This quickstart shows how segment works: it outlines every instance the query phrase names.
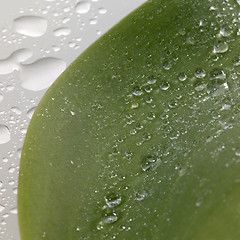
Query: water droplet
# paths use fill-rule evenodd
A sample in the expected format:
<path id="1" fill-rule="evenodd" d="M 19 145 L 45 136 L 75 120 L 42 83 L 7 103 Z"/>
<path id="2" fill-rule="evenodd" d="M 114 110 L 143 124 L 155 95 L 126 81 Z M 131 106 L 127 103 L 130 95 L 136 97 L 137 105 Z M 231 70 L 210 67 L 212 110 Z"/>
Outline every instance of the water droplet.
<path id="1" fill-rule="evenodd" d="M 236 66 L 240 66 L 240 55 L 238 56 L 233 59 L 233 65 Z"/>
<path id="2" fill-rule="evenodd" d="M 164 91 L 168 90 L 170 86 L 169 82 L 166 81 L 162 81 L 160 84 L 160 89 L 164 90 Z"/>
<path id="3" fill-rule="evenodd" d="M 40 90 L 48 88 L 66 68 L 66 64 L 63 60 L 56 58 L 43 58 L 31 64 L 26 65 L 22 65 L 22 68 L 20 72 L 21 86 L 26 89 L 34 91 L 40 91 Z"/>
<path id="4" fill-rule="evenodd" d="M 143 201 L 147 196 L 148 195 L 146 191 L 142 190 L 144 191 L 139 191 L 135 193 L 135 199 L 138 201 Z"/>
<path id="5" fill-rule="evenodd" d="M 136 102 L 132 102 L 131 104 L 131 108 L 134 109 L 138 108 L 139 106 L 140 105 Z"/>
<path id="6" fill-rule="evenodd" d="M 171 62 L 170 61 L 166 61 L 163 63 L 163 67 L 165 70 L 169 70 L 172 66 Z"/>
<path id="7" fill-rule="evenodd" d="M 17 107 L 12 107 L 11 110 L 12 112 L 18 115 L 21 115 L 22 113 L 22 111 Z"/>
<path id="8" fill-rule="evenodd" d="M 118 216 L 116 212 L 116 211 L 111 208 L 106 208 L 103 210 L 102 217 L 102 221 L 107 224 L 111 224 L 117 221 L 118 220 Z"/>
<path id="9" fill-rule="evenodd" d="M 155 113 L 151 112 L 147 114 L 147 118 L 148 120 L 152 120 L 155 119 L 156 116 Z"/>
<path id="10" fill-rule="evenodd" d="M 141 167 L 143 171 L 151 171 L 156 169 L 160 163 L 160 158 L 158 156 L 154 155 L 147 155 L 143 157 L 141 161 Z"/>
<path id="11" fill-rule="evenodd" d="M 108 11 L 104 8 L 99 8 L 98 11 L 100 14 L 106 14 L 107 12 Z"/>
<path id="12" fill-rule="evenodd" d="M 206 71 L 205 70 L 201 68 L 197 68 L 195 72 L 195 76 L 198 78 L 204 78 L 206 75 Z"/>
<path id="13" fill-rule="evenodd" d="M 27 115 L 29 119 L 31 119 L 36 109 L 36 107 L 31 108 L 29 111 L 28 109 Z"/>
<path id="14" fill-rule="evenodd" d="M 80 1 L 75 7 L 76 12 L 80 14 L 84 14 L 88 12 L 90 10 L 91 4 L 90 2 L 86 1 Z"/>
<path id="15" fill-rule="evenodd" d="M 47 30 L 47 26 L 48 24 L 46 19 L 41 17 L 35 16 L 21 16 L 23 17 L 16 18 L 14 21 L 14 27 L 15 31 L 23 35 L 29 36 L 32 37 L 39 37 L 45 34 Z"/>
<path id="16" fill-rule="evenodd" d="M 223 53 L 229 50 L 227 49 L 229 48 L 227 43 L 222 41 L 220 41 L 214 46 L 213 53 Z"/>
<path id="17" fill-rule="evenodd" d="M 148 82 L 146 83 L 151 84 L 155 84 L 156 82 L 156 78 L 153 76 L 151 76 L 148 80 Z"/>
<path id="18" fill-rule="evenodd" d="M 149 133 L 144 133 L 143 136 L 143 140 L 145 141 L 149 141 L 151 138 L 151 134 Z"/>
<path id="19" fill-rule="evenodd" d="M 181 72 L 178 77 L 179 80 L 181 81 L 185 81 L 187 79 L 187 75 L 183 72 Z"/>
<path id="20" fill-rule="evenodd" d="M 138 96 L 142 95 L 143 91 L 142 91 L 141 87 L 137 86 L 133 88 L 132 94 L 136 96 Z"/>
<path id="21" fill-rule="evenodd" d="M 227 37 L 231 35 L 232 31 L 232 29 L 228 26 L 223 26 L 222 28 L 221 26 L 220 33 L 221 35 L 225 37 Z"/>
<path id="22" fill-rule="evenodd" d="M 120 195 L 118 193 L 110 192 L 112 193 L 108 193 L 105 197 L 105 201 L 108 206 L 108 207 L 112 208 L 116 207 L 120 204 L 122 199 Z"/>
<path id="23" fill-rule="evenodd" d="M 240 0 L 236 0 L 239 5 L 240 5 Z"/>
<path id="24" fill-rule="evenodd" d="M 5 208 L 5 206 L 1 205 L 0 206 L 0 212 L 2 212 Z"/>
<path id="25" fill-rule="evenodd" d="M 0 92 L 0 102 L 2 102 L 4 98 L 2 94 Z"/>
<path id="26" fill-rule="evenodd" d="M 3 144 L 9 142 L 11 138 L 10 132 L 7 126 L 4 125 L 0 125 L 0 144 Z"/>
<path id="27" fill-rule="evenodd" d="M 224 80 L 226 79 L 226 75 L 224 71 L 222 69 L 218 68 L 215 68 L 211 70 L 209 74 L 210 80 Z"/>
<path id="28" fill-rule="evenodd" d="M 148 85 L 144 87 L 145 92 L 149 93 L 153 90 L 152 89 L 151 85 Z"/>
<path id="29" fill-rule="evenodd" d="M 71 33 L 71 29 L 66 27 L 61 27 L 63 28 L 59 28 L 53 31 L 53 33 L 56 37 L 65 36 L 69 35 Z"/>
<path id="30" fill-rule="evenodd" d="M 14 208 L 10 210 L 10 213 L 15 214 L 19 213 L 18 212 L 17 208 Z"/>

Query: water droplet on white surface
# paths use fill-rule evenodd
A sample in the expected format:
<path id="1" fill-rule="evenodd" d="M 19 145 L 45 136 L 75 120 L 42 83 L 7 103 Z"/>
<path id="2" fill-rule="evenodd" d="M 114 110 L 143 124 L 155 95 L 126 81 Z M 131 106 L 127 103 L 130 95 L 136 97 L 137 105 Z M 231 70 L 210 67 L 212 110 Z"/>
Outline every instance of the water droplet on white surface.
<path id="1" fill-rule="evenodd" d="M 14 27 L 15 31 L 23 35 L 33 37 L 39 37 L 45 34 L 47 30 L 47 26 L 48 24 L 46 19 L 41 17 L 35 16 L 21 16 L 23 17 L 16 18 L 14 21 Z"/>
<path id="2" fill-rule="evenodd" d="M 0 206 L 0 212 L 2 212 L 5 208 L 5 206 L 1 205 Z"/>
<path id="3" fill-rule="evenodd" d="M 59 28 L 55 30 L 53 31 L 55 32 L 53 32 L 56 37 L 65 36 L 69 35 L 71 33 L 71 29 L 70 28 L 62 27 L 63 28 Z"/>
<path id="4" fill-rule="evenodd" d="M 76 12 L 80 14 L 84 14 L 88 12 L 90 10 L 91 4 L 90 2 L 86 1 L 80 1 L 75 7 Z"/>
<path id="5" fill-rule="evenodd" d="M 17 208 L 14 208 L 10 210 L 10 213 L 15 214 L 19 213 L 18 212 Z"/>
<path id="6" fill-rule="evenodd" d="M 32 57 L 32 51 L 28 49 L 19 49 L 14 52 L 7 58 L 0 60 L 0 74 L 2 75 L 9 74 L 16 70 L 20 70 L 20 68 L 19 63 L 23 62 L 27 60 Z"/>
<path id="7" fill-rule="evenodd" d="M 50 58 L 45 58 L 38 60 L 35 62 L 31 64 L 26 65 L 22 65 L 22 68 L 20 73 L 21 85 L 23 88 L 34 91 L 39 91 L 48 88 L 58 77 L 66 68 L 66 64 L 63 60 L 56 58 L 48 57 Z"/>
<path id="8" fill-rule="evenodd" d="M 2 94 L 0 92 L 0 102 L 2 102 L 4 98 Z"/>
<path id="9" fill-rule="evenodd" d="M 22 111 L 17 107 L 12 107 L 11 110 L 12 112 L 18 115 L 21 115 L 22 113 Z"/>
<path id="10" fill-rule="evenodd" d="M 107 12 L 108 11 L 104 8 L 99 8 L 98 11 L 100 14 L 106 14 Z"/>
<path id="11" fill-rule="evenodd" d="M 8 142 L 9 140 L 10 142 L 11 137 L 10 132 L 7 126 L 3 125 L 0 124 L 0 144 L 3 144 Z"/>
<path id="12" fill-rule="evenodd" d="M 31 119 L 36 109 L 36 107 L 31 108 L 29 111 L 28 109 L 27 116 L 30 120 Z"/>

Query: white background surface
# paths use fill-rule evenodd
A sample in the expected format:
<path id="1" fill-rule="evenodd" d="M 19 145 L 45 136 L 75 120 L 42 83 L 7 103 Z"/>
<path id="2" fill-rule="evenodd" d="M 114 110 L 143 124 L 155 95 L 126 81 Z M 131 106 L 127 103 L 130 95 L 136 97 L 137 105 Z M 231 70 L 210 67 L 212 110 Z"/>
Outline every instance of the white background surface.
<path id="1" fill-rule="evenodd" d="M 88 0 L 84 1 L 88 8 L 76 8 L 77 4 L 82 0 L 10 0 L 4 1 L 0 1 L 0 240 L 20 239 L 18 226 L 17 209 L 17 193 L 19 166 L 21 151 L 28 125 L 35 108 L 51 83 L 55 80 L 57 75 L 67 67 L 73 60 L 99 37 L 130 12 L 147 0 Z M 22 22 L 17 18 L 22 17 Z M 32 16 L 27 19 L 26 16 Z M 18 49 L 24 49 L 19 52 Z M 83 11 L 87 13 L 80 13 Z"/>

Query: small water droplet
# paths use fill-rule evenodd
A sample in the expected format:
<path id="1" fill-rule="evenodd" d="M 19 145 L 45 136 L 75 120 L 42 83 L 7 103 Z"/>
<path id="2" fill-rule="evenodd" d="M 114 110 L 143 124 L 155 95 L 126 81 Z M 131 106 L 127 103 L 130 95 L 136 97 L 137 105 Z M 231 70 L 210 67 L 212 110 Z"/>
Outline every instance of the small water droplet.
<path id="1" fill-rule="evenodd" d="M 5 208 L 5 206 L 1 205 L 0 206 L 0 212 L 2 212 Z"/>
<path id="2" fill-rule="evenodd" d="M 80 1 L 75 7 L 76 12 L 80 14 L 84 14 L 88 12 L 89 11 L 91 7 L 91 3 L 87 1 Z"/>
<path id="3" fill-rule="evenodd" d="M 220 41 L 214 46 L 213 53 L 223 53 L 229 50 L 227 49 L 229 48 L 227 43 L 222 41 Z"/>
<path id="4" fill-rule="evenodd" d="M 108 206 L 108 207 L 112 208 L 116 207 L 120 204 L 122 199 L 120 195 L 117 193 L 112 192 L 108 193 L 105 197 L 105 201 Z"/>
<path id="5" fill-rule="evenodd" d="M 195 76 L 198 78 L 204 78 L 206 75 L 206 71 L 205 70 L 201 68 L 197 68 L 195 72 Z"/>
<path id="6" fill-rule="evenodd" d="M 18 212 L 17 208 L 12 208 L 10 211 L 10 213 L 15 214 L 19 213 Z"/>
<path id="7" fill-rule="evenodd" d="M 114 210 L 111 208 L 106 208 L 103 210 L 102 217 L 102 221 L 107 224 L 111 224 L 117 221 L 118 219 L 118 215 L 115 210 Z"/>
<path id="8" fill-rule="evenodd" d="M 221 35 L 225 37 L 227 37 L 231 35 L 232 31 L 232 29 L 228 26 L 223 26 L 222 28 L 221 26 L 220 33 Z"/>
<path id="9" fill-rule="evenodd" d="M 107 12 L 108 11 L 104 8 L 99 8 L 98 11 L 100 14 L 106 14 Z"/>
<path id="10" fill-rule="evenodd" d="M 179 80 L 181 81 L 185 81 L 187 79 L 187 75 L 183 72 L 181 72 L 178 77 Z"/>
<path id="11" fill-rule="evenodd" d="M 158 156 L 154 155 L 146 155 L 142 158 L 141 163 L 141 167 L 144 172 L 146 171 L 150 171 L 155 170 L 158 166 L 160 162 L 160 158 Z"/>
<path id="12" fill-rule="evenodd" d="M 19 17 L 14 20 L 14 27 L 15 31 L 23 35 L 33 37 L 39 37 L 45 34 L 46 33 L 48 24 L 46 19 L 41 17 L 35 16 L 21 16 L 23 17 Z"/>
<path id="13" fill-rule="evenodd" d="M 136 96 L 138 96 L 142 95 L 143 91 L 142 91 L 141 87 L 137 86 L 133 88 L 132 94 Z"/>
<path id="14" fill-rule="evenodd" d="M 139 106 L 140 105 L 136 102 L 132 102 L 131 104 L 131 108 L 134 109 L 138 108 Z"/>
<path id="15" fill-rule="evenodd" d="M 236 56 L 233 60 L 233 65 L 236 66 L 240 66 L 240 55 L 238 56 Z"/>
<path id="16" fill-rule="evenodd" d="M 10 132 L 7 126 L 3 125 L 0 124 L 0 144 L 3 144 L 9 142 L 11 138 Z"/>
<path id="17" fill-rule="evenodd" d="M 169 89 L 170 85 L 169 82 L 165 81 L 162 81 L 160 84 L 160 89 L 165 91 Z"/>
<path id="18" fill-rule="evenodd" d="M 2 102 L 4 98 L 2 94 L 0 92 L 0 102 Z"/>
<path id="19" fill-rule="evenodd" d="M 143 201 L 147 196 L 148 195 L 146 191 L 142 190 L 144 191 L 139 191 L 135 193 L 135 199 L 138 201 Z"/>
<path id="20" fill-rule="evenodd" d="M 29 111 L 28 109 L 27 115 L 29 119 L 31 119 L 36 109 L 36 107 L 31 108 Z"/>
<path id="21" fill-rule="evenodd" d="M 71 33 L 71 29 L 66 27 L 61 27 L 63 28 L 59 28 L 53 31 L 53 33 L 56 37 L 65 36 L 69 35 Z"/>
<path id="22" fill-rule="evenodd" d="M 151 112 L 147 114 L 147 118 L 148 120 L 152 120 L 155 119 L 156 116 L 155 113 Z"/>
<path id="23" fill-rule="evenodd" d="M 218 68 L 215 68 L 211 70 L 209 74 L 210 80 L 225 80 L 226 78 L 226 74 L 222 69 Z"/>
<path id="24" fill-rule="evenodd" d="M 163 62 L 163 67 L 166 71 L 167 70 L 171 69 L 172 65 L 170 61 L 167 61 Z"/>

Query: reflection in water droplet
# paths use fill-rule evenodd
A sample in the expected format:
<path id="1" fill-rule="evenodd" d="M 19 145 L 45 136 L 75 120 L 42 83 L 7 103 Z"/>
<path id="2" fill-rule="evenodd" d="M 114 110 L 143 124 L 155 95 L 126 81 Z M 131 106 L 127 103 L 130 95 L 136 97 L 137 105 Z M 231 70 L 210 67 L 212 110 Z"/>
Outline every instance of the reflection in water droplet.
<path id="1" fill-rule="evenodd" d="M 71 33 L 71 29 L 70 28 L 62 27 L 63 28 L 59 28 L 55 30 L 54 30 L 53 34 L 57 37 L 62 36 L 66 36 L 70 34 Z"/>
<path id="2" fill-rule="evenodd" d="M 66 68 L 66 64 L 63 60 L 56 58 L 43 58 L 31 64 L 26 65 L 22 65 L 22 69 L 20 73 L 21 85 L 23 88 L 34 91 L 40 91 L 40 90 L 48 88 Z"/>
<path id="3" fill-rule="evenodd" d="M 106 208 L 103 210 L 102 217 L 102 221 L 107 224 L 110 224 L 116 222 L 118 220 L 118 216 L 116 212 L 116 211 L 111 208 Z"/>
<path id="4" fill-rule="evenodd" d="M 90 10 L 91 4 L 90 2 L 86 1 L 82 1 L 78 3 L 75 7 L 76 12 L 80 14 L 84 14 L 88 12 Z"/>
<path id="5" fill-rule="evenodd" d="M 229 48 L 227 43 L 225 42 L 220 41 L 214 46 L 213 53 L 223 53 L 229 50 L 227 49 Z"/>
<path id="6" fill-rule="evenodd" d="M 160 158 L 155 155 L 147 155 L 143 157 L 141 161 L 141 167 L 143 171 L 151 171 L 156 169 L 160 163 L 161 162 Z"/>
<path id="7" fill-rule="evenodd" d="M 3 144 L 9 142 L 11 138 L 10 132 L 7 126 L 4 125 L 0 125 L 0 144 Z"/>
<path id="8" fill-rule="evenodd" d="M 39 37 L 45 34 L 47 29 L 47 26 L 48 24 L 46 19 L 41 17 L 35 16 L 21 16 L 23 17 L 16 18 L 14 21 L 14 27 L 15 31 L 21 34 L 32 37 Z"/>
<path id="9" fill-rule="evenodd" d="M 204 78 L 206 75 L 206 71 L 205 70 L 201 68 L 197 68 L 195 72 L 195 76 L 198 78 Z"/>
<path id="10" fill-rule="evenodd" d="M 105 201 L 108 206 L 108 207 L 112 208 L 116 207 L 120 204 L 122 199 L 120 195 L 118 193 L 110 192 L 112 193 L 108 193 L 105 197 Z"/>

